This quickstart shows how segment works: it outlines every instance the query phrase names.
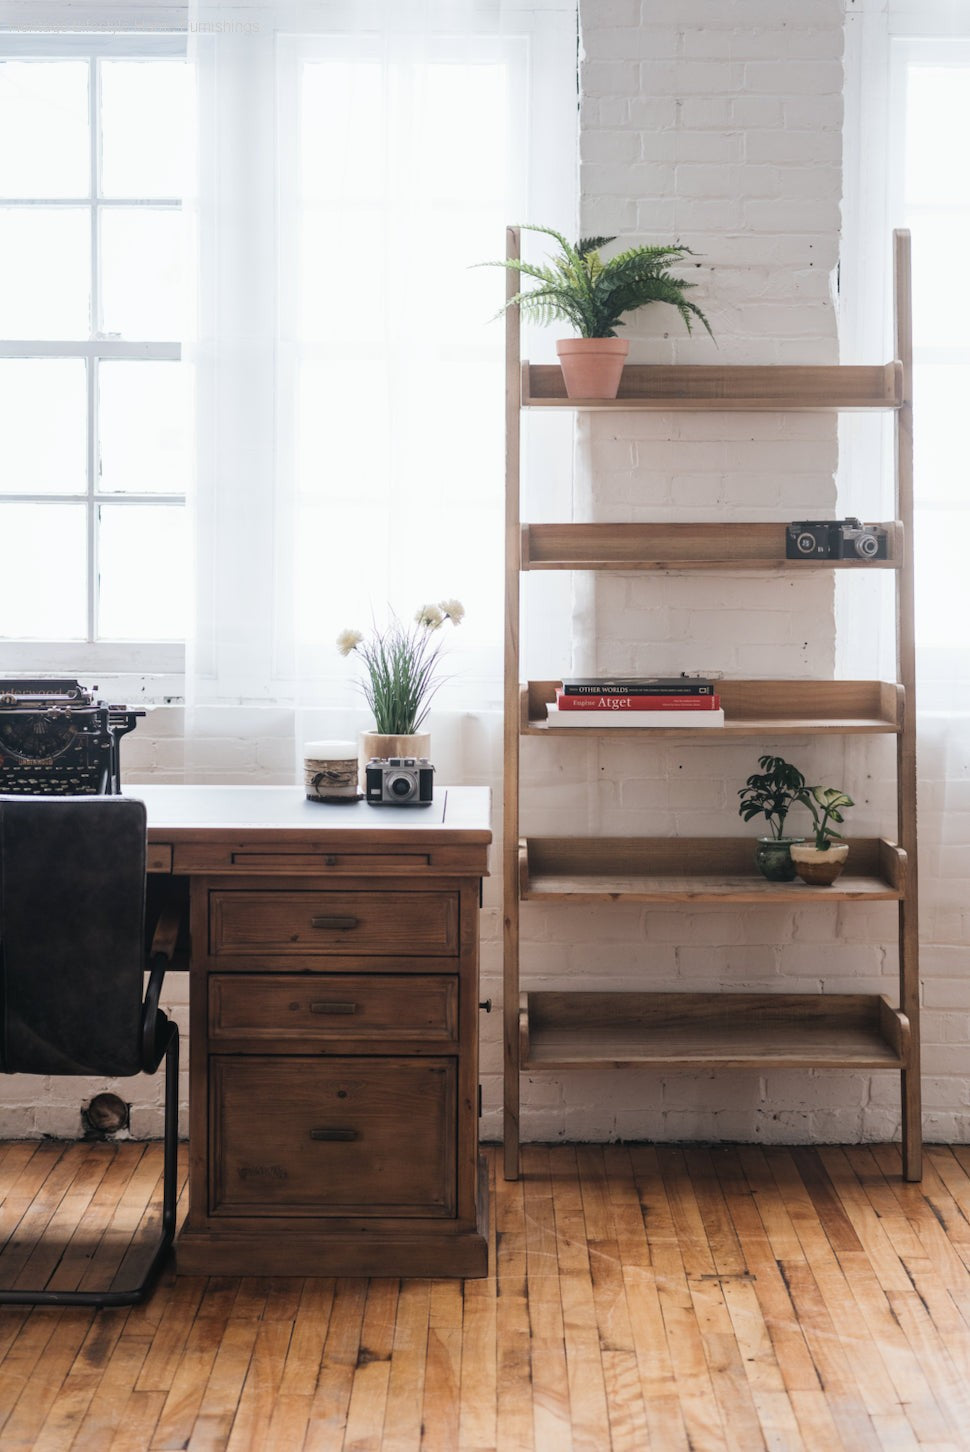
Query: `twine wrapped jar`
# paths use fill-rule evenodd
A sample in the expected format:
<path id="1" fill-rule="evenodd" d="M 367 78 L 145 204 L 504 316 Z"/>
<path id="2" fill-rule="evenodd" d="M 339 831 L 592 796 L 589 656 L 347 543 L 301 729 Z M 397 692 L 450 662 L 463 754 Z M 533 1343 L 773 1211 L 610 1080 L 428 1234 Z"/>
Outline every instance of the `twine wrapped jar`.
<path id="1" fill-rule="evenodd" d="M 322 740 L 306 743 L 304 747 L 304 782 L 306 799 L 327 802 L 355 801 L 360 797 L 358 781 L 358 749 L 356 741 Z"/>

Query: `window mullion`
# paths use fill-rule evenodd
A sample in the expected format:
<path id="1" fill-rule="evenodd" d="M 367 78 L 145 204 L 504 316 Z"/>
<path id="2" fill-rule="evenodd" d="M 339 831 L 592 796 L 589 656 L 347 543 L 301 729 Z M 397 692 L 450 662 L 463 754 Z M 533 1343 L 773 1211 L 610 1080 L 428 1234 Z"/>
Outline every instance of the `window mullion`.
<path id="1" fill-rule="evenodd" d="M 97 506 L 95 500 L 98 461 L 97 410 L 98 362 L 92 354 L 86 361 L 87 405 L 87 494 L 86 507 L 87 589 L 87 637 L 90 642 L 96 641 L 97 621 L 98 561 L 97 552 Z M 91 337 L 96 337 L 100 331 L 99 236 L 97 197 L 99 190 L 100 118 L 100 71 L 98 58 L 89 59 L 89 176 Z"/>

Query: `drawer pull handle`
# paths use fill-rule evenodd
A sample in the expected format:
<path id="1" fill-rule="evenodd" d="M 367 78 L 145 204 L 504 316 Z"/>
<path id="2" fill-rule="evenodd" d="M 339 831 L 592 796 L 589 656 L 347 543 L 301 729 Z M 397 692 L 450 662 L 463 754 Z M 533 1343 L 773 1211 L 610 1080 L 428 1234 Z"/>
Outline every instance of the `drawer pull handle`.
<path id="1" fill-rule="evenodd" d="M 310 1001 L 310 1012 L 314 1014 L 327 1014 L 350 1015 L 355 1014 L 357 1010 L 356 1002 Z"/>
<path id="2" fill-rule="evenodd" d="M 332 1142 L 336 1141 L 349 1142 L 357 1139 L 358 1133 L 355 1129 L 335 1127 L 312 1128 L 309 1133 L 311 1140 Z"/>
<path id="3" fill-rule="evenodd" d="M 352 929 L 358 926 L 358 918 L 353 916 L 342 916 L 330 915 L 328 916 L 315 916 L 311 918 L 311 926 L 315 928 L 347 930 Z"/>

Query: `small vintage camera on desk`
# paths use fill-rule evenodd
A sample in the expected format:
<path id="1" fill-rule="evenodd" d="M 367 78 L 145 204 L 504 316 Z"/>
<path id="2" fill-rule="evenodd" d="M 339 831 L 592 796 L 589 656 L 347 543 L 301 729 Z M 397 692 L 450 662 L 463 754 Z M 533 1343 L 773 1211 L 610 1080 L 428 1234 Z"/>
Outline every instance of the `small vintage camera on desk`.
<path id="1" fill-rule="evenodd" d="M 865 525 L 857 518 L 849 517 L 840 521 L 802 521 L 789 524 L 786 531 L 786 559 L 838 559 L 870 561 L 888 559 L 888 531 L 877 525 Z"/>
<path id="2" fill-rule="evenodd" d="M 430 805 L 433 798 L 433 780 L 434 768 L 426 758 L 393 757 L 389 758 L 372 758 L 365 767 L 365 800 L 370 804 L 418 806 Z"/>

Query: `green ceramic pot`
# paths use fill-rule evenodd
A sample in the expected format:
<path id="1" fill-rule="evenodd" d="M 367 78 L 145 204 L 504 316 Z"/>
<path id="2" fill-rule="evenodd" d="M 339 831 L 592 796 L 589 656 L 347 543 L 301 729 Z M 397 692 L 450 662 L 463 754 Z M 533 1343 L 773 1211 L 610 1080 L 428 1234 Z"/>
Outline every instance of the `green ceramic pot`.
<path id="1" fill-rule="evenodd" d="M 804 837 L 760 837 L 757 841 L 755 852 L 755 862 L 762 875 L 770 881 L 785 882 L 793 881 L 796 875 L 795 865 L 790 854 L 791 845 L 803 843 Z"/>

